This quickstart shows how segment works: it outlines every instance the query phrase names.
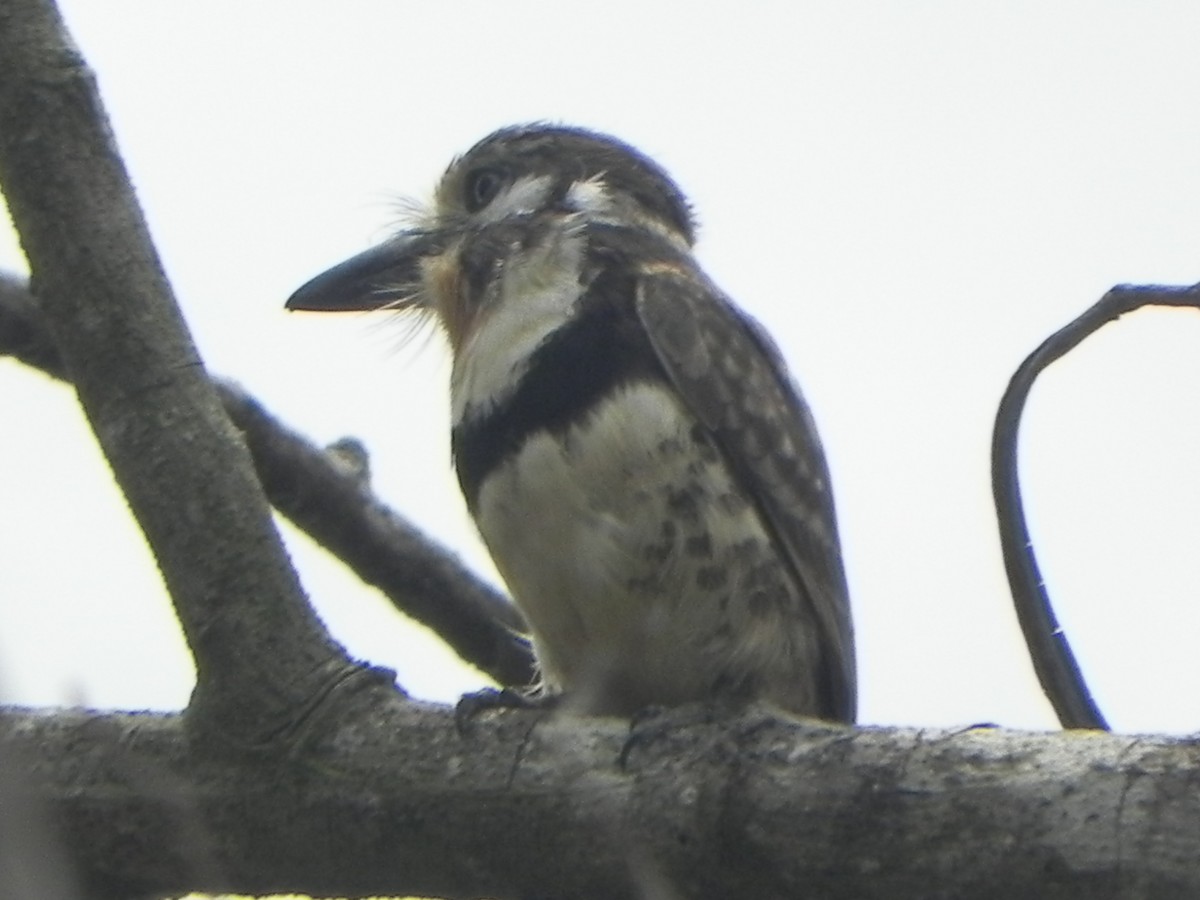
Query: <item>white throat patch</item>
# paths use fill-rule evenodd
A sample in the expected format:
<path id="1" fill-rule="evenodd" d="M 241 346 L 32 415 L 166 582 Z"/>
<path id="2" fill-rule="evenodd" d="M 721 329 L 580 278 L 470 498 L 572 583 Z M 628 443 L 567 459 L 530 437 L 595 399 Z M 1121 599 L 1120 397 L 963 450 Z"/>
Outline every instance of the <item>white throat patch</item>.
<path id="1" fill-rule="evenodd" d="M 483 414 L 512 393 L 527 370 L 530 355 L 555 331 L 570 319 L 583 288 L 579 281 L 586 241 L 578 222 L 564 221 L 562 228 L 546 236 L 541 243 L 505 260 L 498 282 L 490 288 L 481 305 L 480 320 L 455 355 L 451 378 L 452 424 Z"/>

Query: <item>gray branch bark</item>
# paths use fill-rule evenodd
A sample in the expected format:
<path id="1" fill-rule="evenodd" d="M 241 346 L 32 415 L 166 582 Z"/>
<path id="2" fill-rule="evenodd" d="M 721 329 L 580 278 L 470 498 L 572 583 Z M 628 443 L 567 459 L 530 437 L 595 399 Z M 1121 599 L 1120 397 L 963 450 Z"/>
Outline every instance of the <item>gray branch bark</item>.
<path id="1" fill-rule="evenodd" d="M 34 288 L 83 409 L 155 557 L 200 673 L 188 715 L 213 718 L 213 727 L 240 741 L 259 741 L 280 710 L 304 705 L 353 666 L 330 638 L 308 604 L 280 540 L 244 443 L 224 412 L 175 304 L 100 104 L 92 73 L 81 60 L 50 0 L 12 0 L 0 6 L 0 180 L 31 269 Z M 271 652 L 286 645 L 287 655 Z"/>
<path id="2" fill-rule="evenodd" d="M 1198 750 L 1193 741 L 1098 734 L 1026 734 L 978 728 L 958 731 L 857 729 L 777 718 L 760 710 L 717 720 L 690 706 L 636 724 L 513 711 L 481 715 L 460 732 L 448 710 L 406 702 L 376 680 L 349 681 L 310 714 L 303 730 L 248 753 L 201 754 L 173 716 L 10 713 L 0 717 L 0 733 L 38 761 L 29 777 L 71 836 L 70 851 L 89 897 L 165 896 L 191 889 L 253 893 L 288 889 L 345 898 L 399 892 L 448 897 L 663 898 L 723 897 L 930 900 L 941 898 L 1176 898 L 1200 896 Z"/>

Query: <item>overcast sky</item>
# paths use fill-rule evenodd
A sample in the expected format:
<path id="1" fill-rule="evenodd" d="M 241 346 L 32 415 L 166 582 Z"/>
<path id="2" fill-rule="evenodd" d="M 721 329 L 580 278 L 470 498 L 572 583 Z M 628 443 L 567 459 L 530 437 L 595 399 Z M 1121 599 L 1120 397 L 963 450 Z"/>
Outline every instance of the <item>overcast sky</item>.
<path id="1" fill-rule="evenodd" d="M 501 125 L 544 118 L 611 131 L 660 160 L 692 198 L 702 225 L 699 255 L 715 280 L 774 333 L 813 407 L 831 461 L 858 636 L 862 722 L 931 725 L 991 723 L 1053 728 L 1012 614 L 990 504 L 988 452 L 993 411 L 1011 372 L 1039 342 L 1119 283 L 1200 281 L 1200 5 L 1180 3 L 827 3 L 689 4 L 666 3 L 149 3 L 71 1 L 63 10 L 98 83 L 179 301 L 212 371 L 238 379 L 287 422 L 323 444 L 353 434 L 368 443 L 379 493 L 483 572 L 491 573 L 458 494 L 449 461 L 445 349 L 438 340 L 404 346 L 402 325 L 385 317 L 285 315 L 283 300 L 311 275 L 389 234 L 405 197 L 425 198 L 452 155 Z M 1120 730 L 1196 730 L 1200 616 L 1200 315 L 1149 310 L 1109 327 L 1044 375 L 1031 401 L 1021 446 L 1031 522 L 1053 599 L 1104 711 Z M 69 391 L 14 363 L 0 360 L 0 405 L 9 427 L 0 446 L 0 698 L 24 703 L 172 709 L 187 703 L 192 666 L 153 564 Z M 414 694 L 447 701 L 484 681 L 327 557 L 284 528 L 307 587 L 331 630 L 355 654 L 396 669 Z M 0 231 L 0 267 L 25 270 L 15 237 Z"/>

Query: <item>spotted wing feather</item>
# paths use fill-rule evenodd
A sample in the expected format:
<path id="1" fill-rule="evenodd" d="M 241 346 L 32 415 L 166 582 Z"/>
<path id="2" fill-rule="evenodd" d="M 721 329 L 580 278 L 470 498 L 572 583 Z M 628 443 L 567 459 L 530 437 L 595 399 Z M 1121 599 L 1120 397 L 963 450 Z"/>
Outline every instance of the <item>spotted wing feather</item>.
<path id="1" fill-rule="evenodd" d="M 856 713 L 856 678 L 852 627 L 826 462 L 809 409 L 789 377 L 778 351 L 759 325 L 737 309 L 707 281 L 683 271 L 646 274 L 638 281 L 637 310 L 656 353 L 687 406 L 712 436 L 748 496 L 752 498 L 787 561 L 820 634 L 819 691 L 826 716 L 852 722 Z"/>

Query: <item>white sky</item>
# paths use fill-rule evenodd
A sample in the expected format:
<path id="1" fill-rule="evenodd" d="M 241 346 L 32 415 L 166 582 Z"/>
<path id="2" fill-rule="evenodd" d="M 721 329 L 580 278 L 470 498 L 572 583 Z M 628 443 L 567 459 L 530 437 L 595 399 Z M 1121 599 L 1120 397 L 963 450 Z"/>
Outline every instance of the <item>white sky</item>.
<path id="1" fill-rule="evenodd" d="M 1011 613 L 990 503 L 988 451 L 993 410 L 1012 370 L 1039 342 L 1118 283 L 1200 281 L 1200 6 L 1190 2 L 689 4 L 660 2 L 554 3 L 70 2 L 64 13 L 94 70 L 179 300 L 213 372 L 237 378 L 287 422 L 324 444 L 350 433 L 369 443 L 379 493 L 482 570 L 488 565 L 460 502 L 449 461 L 444 348 L 402 348 L 394 321 L 284 314 L 282 301 L 309 276 L 389 233 L 400 196 L 425 197 L 451 156 L 500 125 L 545 118 L 611 131 L 661 160 L 694 201 L 703 226 L 699 254 L 718 283 L 774 332 L 814 408 L 832 464 L 858 633 L 862 722 L 942 725 L 988 721 L 1019 727 L 1053 727 Z M 1023 467 L 1032 523 L 1052 595 L 1104 711 L 1120 730 L 1196 730 L 1200 571 L 1200 315 L 1151 310 L 1112 325 L 1042 377 L 1025 422 Z M 68 390 L 10 362 L 0 362 L 0 407 L 10 428 L 0 451 L 0 698 L 25 703 L 177 709 L 191 690 L 191 664 L 153 565 Z M 288 533 L 294 556 L 327 624 L 353 653 L 396 668 L 412 693 L 445 701 L 483 682 L 336 564 Z M 0 232 L 0 267 L 24 269 L 14 237 Z"/>

